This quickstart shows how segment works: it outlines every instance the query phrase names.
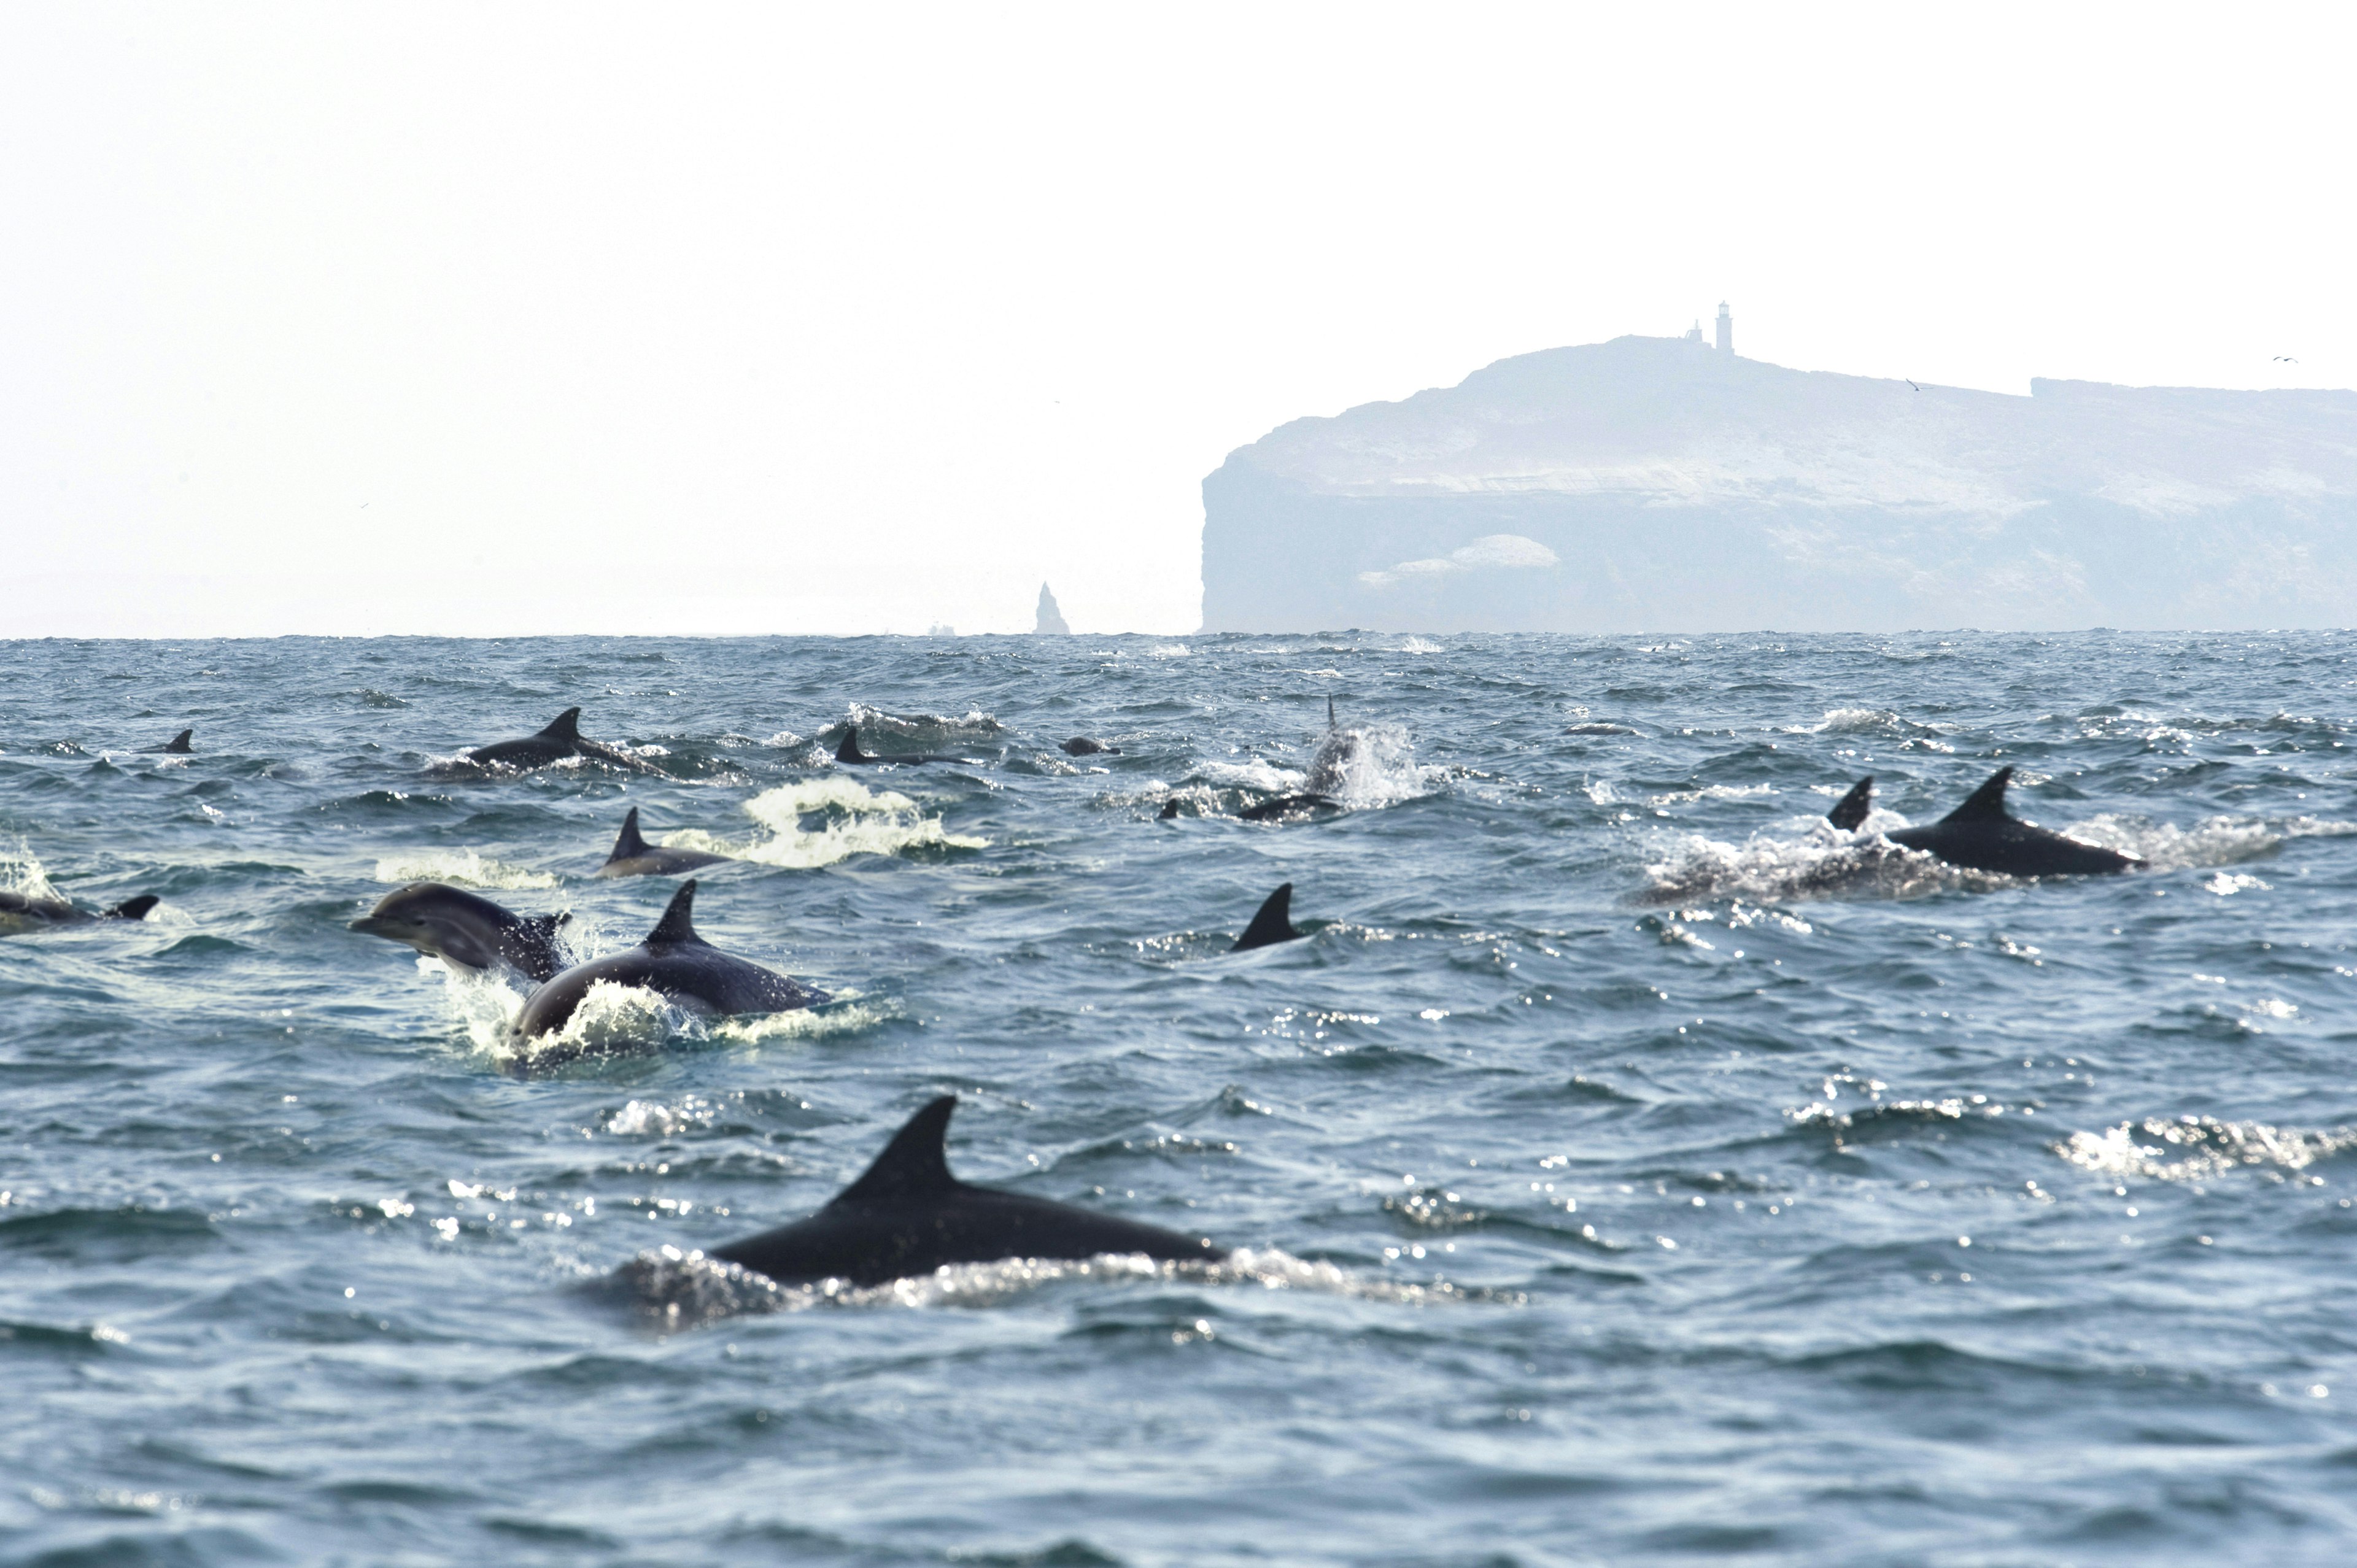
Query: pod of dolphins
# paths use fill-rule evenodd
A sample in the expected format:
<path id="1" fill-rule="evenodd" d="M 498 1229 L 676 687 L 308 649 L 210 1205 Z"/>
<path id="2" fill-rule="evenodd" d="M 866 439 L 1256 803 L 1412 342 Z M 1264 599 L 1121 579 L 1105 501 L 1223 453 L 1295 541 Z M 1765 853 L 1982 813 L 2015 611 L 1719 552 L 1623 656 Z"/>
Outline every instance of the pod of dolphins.
<path id="1" fill-rule="evenodd" d="M 947 1266 L 1021 1258 L 1077 1261 L 1103 1254 L 1141 1254 L 1159 1262 L 1218 1262 L 1228 1254 L 1210 1240 L 1065 1204 L 963 1182 L 950 1174 L 944 1144 L 956 1097 L 934 1098 L 901 1125 L 865 1174 L 811 1216 L 713 1251 L 709 1257 L 790 1285 L 838 1278 L 865 1288 Z M 568 964 L 557 935 L 570 915 L 521 916 L 464 888 L 415 881 L 387 895 L 350 929 L 406 945 L 466 972 L 511 971 L 533 985 L 513 1027 L 527 1039 L 561 1032 L 595 985 L 651 989 L 682 1009 L 714 1017 L 777 1013 L 824 1004 L 827 993 L 710 946 L 694 929 L 696 880 L 686 880 L 640 944 L 598 959 Z M 2143 866 L 2142 860 L 2058 834 L 2010 815 L 2006 802 L 2014 768 L 2004 767 L 1939 822 L 1883 833 L 1892 843 L 1963 868 L 2023 877 L 2116 874 Z M 576 757 L 636 772 L 656 771 L 644 758 L 581 736 L 576 706 L 534 735 L 468 751 L 465 764 L 489 776 L 513 776 Z M 1301 792 L 1278 796 L 1236 813 L 1244 821 L 1284 821 L 1345 810 L 1339 795 L 1361 738 L 1339 725 L 1329 697 L 1328 729 Z M 719 854 L 649 844 L 633 807 L 597 876 L 673 875 L 730 860 Z M 159 899 L 143 895 L 94 916 L 62 901 L 0 891 L 0 927 L 27 928 L 145 918 Z M 1291 882 L 1270 894 L 1228 951 L 1246 951 L 1301 939 L 1290 918 Z M 845 767 L 970 761 L 940 753 L 867 754 L 847 725 L 834 759 Z M 1861 834 L 1873 810 L 1871 776 L 1858 781 L 1826 815 L 1835 828 Z M 1079 736 L 1060 744 L 1069 756 L 1120 755 L 1118 748 Z M 157 751 L 191 755 L 193 731 L 184 730 Z M 1163 820 L 1179 815 L 1175 796 L 1159 811 Z"/>

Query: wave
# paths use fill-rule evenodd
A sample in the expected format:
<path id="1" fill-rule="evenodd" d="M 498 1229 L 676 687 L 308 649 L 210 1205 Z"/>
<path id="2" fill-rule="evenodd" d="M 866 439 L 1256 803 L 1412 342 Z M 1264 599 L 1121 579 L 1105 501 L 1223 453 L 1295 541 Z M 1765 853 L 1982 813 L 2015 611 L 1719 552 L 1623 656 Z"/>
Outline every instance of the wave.
<path id="1" fill-rule="evenodd" d="M 666 847 L 696 849 L 757 864 L 795 869 L 823 867 L 858 854 L 898 855 L 914 852 L 985 849 L 988 839 L 947 832 L 940 817 L 927 817 L 916 801 L 891 790 L 872 791 L 854 779 L 834 774 L 774 787 L 743 803 L 742 811 L 764 830 L 762 836 L 737 841 L 694 829 L 679 830 L 662 839 Z M 804 818 L 820 818 L 814 829 L 804 828 Z"/>
<path id="2" fill-rule="evenodd" d="M 2263 1167 L 2297 1172 L 2357 1145 L 2357 1128 L 2344 1127 L 2303 1132 L 2251 1121 L 2233 1121 L 2190 1114 L 2124 1122 L 2099 1133 L 2076 1132 L 2052 1152 L 2079 1167 L 2108 1176 L 2132 1176 L 2167 1181 L 2200 1181 L 2241 1169 Z"/>
<path id="3" fill-rule="evenodd" d="M 974 708 L 959 717 L 930 714 L 898 714 L 856 702 L 848 705 L 845 723 L 857 726 L 865 749 L 877 750 L 880 740 L 901 739 L 931 743 L 960 739 L 988 740 L 1006 735 L 1009 731 L 995 716 Z M 841 738 L 843 724 L 828 725 L 820 736 L 831 745 Z"/>
<path id="4" fill-rule="evenodd" d="M 1371 1278 L 1327 1262 L 1304 1260 L 1275 1249 L 1233 1251 L 1220 1263 L 1159 1262 L 1140 1254 L 1103 1254 L 1083 1261 L 1022 1259 L 943 1266 L 931 1273 L 864 1288 L 836 1278 L 808 1284 L 783 1284 L 741 1266 L 668 1245 L 642 1252 L 616 1271 L 616 1280 L 639 1307 L 671 1326 L 688 1326 L 738 1316 L 804 1311 L 822 1307 L 877 1308 L 992 1307 L 1045 1286 L 1070 1282 L 1181 1281 L 1208 1285 L 1249 1285 L 1422 1306 L 1480 1301 L 1520 1305 L 1523 1295 L 1463 1286 L 1440 1279 L 1419 1283 Z M 1191 1331 L 1209 1337 L 1217 1331 L 1199 1319 Z"/>

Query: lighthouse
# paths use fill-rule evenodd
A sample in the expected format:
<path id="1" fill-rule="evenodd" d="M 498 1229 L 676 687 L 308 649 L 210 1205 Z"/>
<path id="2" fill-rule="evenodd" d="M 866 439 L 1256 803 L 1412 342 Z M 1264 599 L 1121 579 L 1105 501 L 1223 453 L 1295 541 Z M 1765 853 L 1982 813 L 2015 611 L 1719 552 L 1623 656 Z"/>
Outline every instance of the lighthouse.
<path id="1" fill-rule="evenodd" d="M 1728 304 L 1723 300 L 1719 306 L 1716 322 L 1716 347 L 1718 353 L 1732 358 L 1734 353 L 1732 320 Z"/>

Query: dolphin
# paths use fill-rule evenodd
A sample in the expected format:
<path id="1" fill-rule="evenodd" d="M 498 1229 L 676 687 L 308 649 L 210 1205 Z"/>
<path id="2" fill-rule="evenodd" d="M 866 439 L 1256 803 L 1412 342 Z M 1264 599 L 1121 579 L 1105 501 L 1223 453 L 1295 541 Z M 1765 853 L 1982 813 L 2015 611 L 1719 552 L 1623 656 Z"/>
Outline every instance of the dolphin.
<path id="1" fill-rule="evenodd" d="M 1892 842 L 1964 868 L 2024 877 L 2119 873 L 2146 865 L 2141 859 L 2070 838 L 2011 816 L 2006 809 L 2007 791 L 2015 769 L 2011 765 L 1999 769 L 1950 814 L 1928 825 L 1903 829 L 1885 835 Z M 1835 826 L 1855 832 L 1871 812 L 1872 775 L 1858 782 L 1827 814 Z"/>
<path id="2" fill-rule="evenodd" d="M 860 751 L 856 725 L 846 725 L 845 734 L 835 753 L 835 760 L 842 765 L 916 764 L 932 762 L 966 762 L 972 759 L 946 754 L 890 754 L 870 755 Z"/>
<path id="3" fill-rule="evenodd" d="M 465 759 L 485 768 L 516 772 L 530 771 L 572 757 L 587 757 L 641 773 L 656 770 L 640 757 L 582 736 L 578 727 L 580 707 L 568 708 L 537 734 L 524 738 L 498 742 L 467 751 Z"/>
<path id="4" fill-rule="evenodd" d="M 841 1278 L 861 1288 L 931 1273 L 947 1265 L 1016 1258 L 1082 1260 L 1103 1254 L 1145 1255 L 1155 1260 L 1217 1262 L 1228 1253 L 1207 1240 L 1037 1197 L 964 1183 L 952 1176 L 946 1163 L 944 1137 L 958 1099 L 945 1094 L 928 1102 L 903 1125 L 865 1174 L 813 1215 L 711 1251 L 708 1255 L 786 1283 Z"/>
<path id="5" fill-rule="evenodd" d="M 1342 788 L 1348 768 L 1358 755 L 1361 738 L 1359 731 L 1342 729 L 1337 721 L 1334 699 L 1329 695 L 1329 729 L 1313 757 L 1307 779 L 1309 793 L 1322 796 L 1335 793 Z"/>
<path id="6" fill-rule="evenodd" d="M 1180 815 L 1178 799 L 1175 796 L 1167 799 L 1157 814 L 1157 820 L 1175 820 Z"/>
<path id="7" fill-rule="evenodd" d="M 1276 888 L 1263 904 L 1242 936 L 1231 946 L 1230 952 L 1243 951 L 1300 939 L 1304 934 L 1294 928 L 1289 919 L 1289 902 L 1294 886 L 1288 882 Z"/>
<path id="8" fill-rule="evenodd" d="M 85 924 L 102 919 L 143 920 L 160 899 L 156 896 L 139 896 L 93 916 L 61 899 L 36 898 L 21 893 L 0 891 L 0 930 L 16 930 Z"/>
<path id="9" fill-rule="evenodd" d="M 1060 743 L 1060 749 L 1071 756 L 1077 757 L 1098 754 L 1123 755 L 1119 747 L 1107 745 L 1087 736 L 1073 736 Z"/>
<path id="10" fill-rule="evenodd" d="M 552 979 L 565 967 L 555 936 L 569 913 L 524 918 L 477 895 L 443 884 L 423 881 L 409 884 L 382 897 L 369 916 L 350 922 L 348 929 L 406 944 L 457 967 L 480 972 L 505 965 L 538 983 Z"/>
<path id="11" fill-rule="evenodd" d="M 185 728 L 166 744 L 143 749 L 149 754 L 189 755 L 193 753 L 192 741 L 193 728 Z"/>
<path id="12" fill-rule="evenodd" d="M 1239 821 L 1275 821 L 1321 811 L 1342 811 L 1346 809 L 1340 802 L 1322 793 L 1304 792 L 1275 797 L 1238 812 Z"/>
<path id="13" fill-rule="evenodd" d="M 713 853 L 649 844 L 640 834 L 639 808 L 633 807 L 628 813 L 610 856 L 595 875 L 604 878 L 640 875 L 668 875 L 710 865 L 730 863 L 733 857 Z"/>
<path id="14" fill-rule="evenodd" d="M 592 986 L 601 983 L 654 990 L 674 1004 L 713 1017 L 791 1011 L 828 1000 L 824 993 L 710 946 L 694 932 L 691 909 L 698 884 L 691 879 L 681 886 L 657 925 L 639 946 L 567 969 L 539 985 L 527 999 L 514 1026 L 517 1034 L 528 1038 L 562 1028 Z"/>

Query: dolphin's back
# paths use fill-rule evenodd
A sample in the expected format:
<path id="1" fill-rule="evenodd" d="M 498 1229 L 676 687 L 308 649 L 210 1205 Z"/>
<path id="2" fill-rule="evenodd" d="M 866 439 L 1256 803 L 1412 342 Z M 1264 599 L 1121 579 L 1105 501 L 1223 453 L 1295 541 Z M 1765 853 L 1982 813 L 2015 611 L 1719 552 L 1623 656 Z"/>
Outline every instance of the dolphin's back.
<path id="1" fill-rule="evenodd" d="M 2115 874 L 2142 865 L 2144 862 L 2115 851 L 2073 840 L 2009 815 L 2006 796 L 2015 768 L 2003 767 L 1947 816 L 1924 827 L 1905 829 L 1887 835 L 1895 843 L 1932 854 L 1953 865 L 1995 874 L 2027 877 Z"/>
<path id="2" fill-rule="evenodd" d="M 839 1199 L 808 1218 L 715 1251 L 711 1255 L 787 1283 L 841 1277 L 863 1287 L 929 1273 L 943 1266 L 1020 1258 L 1079 1260 L 1103 1254 L 1141 1254 L 1161 1261 L 1219 1261 L 1226 1253 L 1207 1240 L 1042 1198 L 955 1183 L 950 1191 L 878 1204 Z"/>
<path id="3" fill-rule="evenodd" d="M 1226 1253 L 1206 1240 L 1049 1200 L 962 1183 L 947 1168 L 944 1136 L 957 1100 L 945 1094 L 931 1101 L 909 1118 L 863 1176 L 812 1217 L 714 1251 L 711 1255 L 788 1283 L 841 1277 L 863 1287 L 932 1272 L 942 1266 L 1017 1258 L 1079 1260 L 1103 1254 L 1143 1254 L 1159 1260 L 1217 1261 Z"/>

